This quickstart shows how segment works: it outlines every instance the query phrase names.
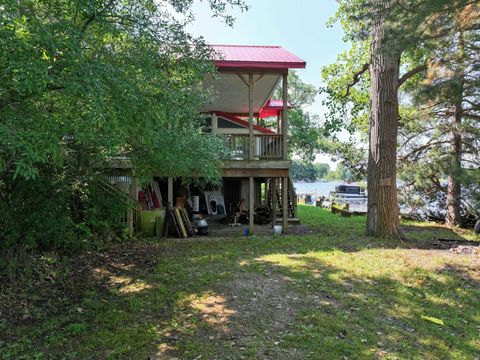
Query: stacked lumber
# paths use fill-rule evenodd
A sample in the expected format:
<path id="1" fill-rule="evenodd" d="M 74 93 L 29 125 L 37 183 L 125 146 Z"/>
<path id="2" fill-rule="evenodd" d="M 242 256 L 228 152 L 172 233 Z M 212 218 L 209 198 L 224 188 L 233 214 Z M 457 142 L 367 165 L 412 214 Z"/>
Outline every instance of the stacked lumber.
<path id="1" fill-rule="evenodd" d="M 185 208 L 179 207 L 172 207 L 167 209 L 166 213 L 165 228 L 165 236 L 176 236 L 180 238 L 187 238 L 193 236 L 194 234 L 193 226 L 191 222 L 187 212 Z"/>
<path id="2" fill-rule="evenodd" d="M 138 200 L 142 206 L 142 210 L 150 210 L 162 208 L 162 198 L 159 185 L 157 181 L 152 181 L 150 184 L 146 185 L 143 189 L 138 192 Z"/>

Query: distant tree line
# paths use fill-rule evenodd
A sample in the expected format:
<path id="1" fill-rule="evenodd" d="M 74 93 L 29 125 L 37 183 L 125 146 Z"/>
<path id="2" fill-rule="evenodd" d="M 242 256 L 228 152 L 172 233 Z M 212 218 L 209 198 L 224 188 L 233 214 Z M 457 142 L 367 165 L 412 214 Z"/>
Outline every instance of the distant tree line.
<path id="1" fill-rule="evenodd" d="M 347 182 L 363 180 L 363 177 L 359 176 L 349 168 L 342 163 L 338 164 L 335 170 L 332 170 L 328 164 L 324 163 L 317 163 L 301 161 L 293 161 L 292 166 L 290 170 L 290 174 L 293 180 L 298 181 L 304 181 L 313 182 L 318 180 L 337 181 L 345 181 Z"/>

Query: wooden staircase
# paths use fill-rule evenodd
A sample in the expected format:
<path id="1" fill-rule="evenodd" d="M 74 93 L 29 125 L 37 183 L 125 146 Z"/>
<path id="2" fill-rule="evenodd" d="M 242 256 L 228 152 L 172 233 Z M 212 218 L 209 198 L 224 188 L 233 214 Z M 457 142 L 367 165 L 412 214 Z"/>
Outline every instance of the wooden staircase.
<path id="1" fill-rule="evenodd" d="M 273 182 L 277 179 L 270 179 L 267 184 L 268 184 L 267 199 L 267 203 L 270 209 L 272 208 L 274 196 L 273 195 L 273 188 L 275 188 L 276 208 L 276 215 L 277 223 L 281 223 L 283 220 L 283 182 L 278 180 L 276 186 L 273 186 Z M 288 187 L 288 206 L 287 210 L 288 214 L 288 224 L 299 224 L 300 222 L 297 216 L 297 198 L 293 183 L 289 176 Z"/>
<path id="2" fill-rule="evenodd" d="M 96 179 L 94 185 L 98 188 L 107 193 L 112 194 L 120 195 L 121 201 L 128 205 L 128 209 L 119 221 L 126 224 L 129 228 L 129 232 L 132 234 L 140 229 L 140 221 L 141 205 L 137 199 L 133 198 L 130 194 L 123 191 L 117 187 L 113 185 L 106 179 Z"/>

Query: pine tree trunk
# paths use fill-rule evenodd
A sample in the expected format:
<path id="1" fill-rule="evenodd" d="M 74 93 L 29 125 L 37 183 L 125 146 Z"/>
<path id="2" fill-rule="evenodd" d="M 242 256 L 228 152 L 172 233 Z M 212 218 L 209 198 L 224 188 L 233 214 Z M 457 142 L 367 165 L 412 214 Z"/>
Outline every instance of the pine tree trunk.
<path id="1" fill-rule="evenodd" d="M 400 52 L 395 50 L 393 46 L 389 46 L 383 22 L 380 18 L 375 25 L 372 39 L 370 71 L 371 79 L 371 106 L 369 140 L 369 154 L 367 179 L 368 193 L 367 234 L 371 236 L 388 237 L 399 237 L 399 214 L 397 198 L 396 177 L 396 169 L 398 113 L 398 87 Z"/>
<path id="2" fill-rule="evenodd" d="M 448 173 L 447 200 L 447 212 L 445 221 L 447 225 L 454 226 L 461 226 L 461 217 L 460 213 L 461 207 L 461 184 L 460 177 L 461 173 L 462 143 L 463 141 L 460 127 L 462 122 L 463 110 L 462 104 L 464 93 L 464 85 L 465 81 L 462 64 L 465 56 L 465 46 L 463 32 L 459 32 L 459 46 L 457 54 L 457 65 L 456 76 L 459 81 L 459 88 L 454 98 L 454 113 L 450 133 L 450 155 Z"/>
<path id="3" fill-rule="evenodd" d="M 462 108 L 461 101 L 455 105 L 455 112 L 450 133 L 450 159 L 448 176 L 447 199 L 447 205 L 446 224 L 452 226 L 461 226 L 461 217 L 460 213 L 461 203 L 461 184 L 459 178 L 461 167 L 462 145 L 462 136 L 459 128 L 461 124 Z"/>

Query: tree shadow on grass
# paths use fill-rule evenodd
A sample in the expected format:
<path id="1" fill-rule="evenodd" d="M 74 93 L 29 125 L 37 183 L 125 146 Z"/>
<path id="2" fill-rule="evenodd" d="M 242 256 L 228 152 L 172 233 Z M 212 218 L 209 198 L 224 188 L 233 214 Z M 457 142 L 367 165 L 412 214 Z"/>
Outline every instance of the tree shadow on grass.
<path id="1" fill-rule="evenodd" d="M 316 242 L 310 239 L 253 239 L 194 242 L 168 241 L 161 245 L 148 245 L 108 251 L 78 258 L 80 272 L 76 275 L 77 286 L 83 289 L 82 296 L 63 306 L 63 313 L 52 316 L 46 314 L 34 324 L 16 324 L 27 334 L 17 349 L 7 348 L 12 355 L 40 352 L 50 355 L 69 353 L 78 358 L 132 357 L 137 358 L 195 358 L 201 355 L 205 358 L 307 358 L 325 354 L 325 358 L 358 358 L 386 356 L 429 358 L 471 357 L 479 350 L 474 338 L 480 321 L 474 317 L 479 296 L 479 281 L 471 267 L 452 260 L 439 265 L 434 262 L 416 263 L 406 255 L 398 256 L 397 250 L 380 250 L 363 247 L 351 252 L 342 251 L 333 244 Z M 421 315 L 442 318 L 447 325 L 441 326 L 422 319 Z M 411 257 L 430 256 L 419 251 Z M 62 303 L 60 298 L 48 301 Z"/>
<path id="2" fill-rule="evenodd" d="M 409 358 L 473 358 L 478 351 L 478 300 L 480 296 L 480 283 L 474 260 L 463 257 L 439 261 L 423 250 L 380 249 L 364 243 L 351 250 L 343 250 L 333 241 L 286 237 L 271 239 L 246 239 L 193 242 L 169 241 L 159 245 L 146 245 L 115 249 L 85 255 L 74 261 L 71 268 L 80 296 L 62 306 L 62 313 L 44 314 L 33 323 L 18 321 L 9 329 L 4 354 L 15 356 L 40 352 L 50 356 L 66 354 L 74 358 L 147 358 L 241 358 L 267 358 L 276 359 L 323 358 L 327 359 L 388 357 Z M 422 319 L 422 315 L 443 319 L 445 327 Z M 42 300 L 62 304 L 61 296 Z"/>

